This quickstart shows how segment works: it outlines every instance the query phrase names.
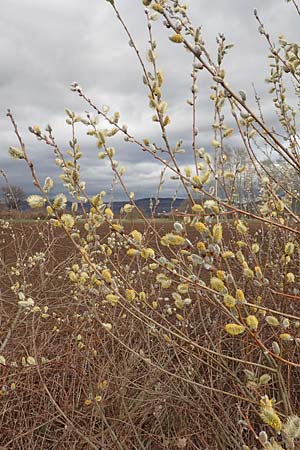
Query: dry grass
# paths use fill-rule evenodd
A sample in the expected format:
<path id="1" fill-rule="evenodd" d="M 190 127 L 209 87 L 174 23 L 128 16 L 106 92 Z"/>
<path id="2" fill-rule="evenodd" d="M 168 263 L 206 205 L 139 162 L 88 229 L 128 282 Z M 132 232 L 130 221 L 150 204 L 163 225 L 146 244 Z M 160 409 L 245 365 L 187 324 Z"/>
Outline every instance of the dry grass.
<path id="1" fill-rule="evenodd" d="M 20 278 L 28 284 L 28 293 L 42 311 L 34 313 L 21 313 L 3 353 L 8 364 L 1 367 L 1 449 L 82 449 L 86 448 L 153 449 L 238 449 L 245 442 L 255 442 L 255 437 L 249 426 L 262 428 L 256 415 L 257 400 L 266 393 L 277 398 L 280 390 L 278 375 L 270 366 L 271 382 L 266 386 L 246 385 L 245 366 L 259 377 L 266 371 L 251 364 L 269 365 L 268 360 L 251 339 L 246 341 L 224 336 L 223 325 L 227 317 L 202 293 L 194 294 L 192 307 L 180 324 L 173 315 L 169 318 L 163 314 L 165 301 L 161 298 L 157 311 L 140 304 L 140 312 L 102 304 L 103 298 L 84 292 L 75 299 L 74 287 L 69 281 L 66 268 L 78 260 L 78 256 L 61 231 L 46 224 L 15 224 L 9 229 L 2 229 L 1 260 L 5 265 L 1 277 L 1 339 L 2 343 L 18 312 L 15 297 L 11 292 L 12 277 L 10 269 L 18 260 L 21 273 Z M 282 367 L 281 371 L 294 410 L 300 409 L 299 368 Z M 29 257 L 41 251 L 46 255 L 44 262 L 22 272 L 22 265 L 27 264 Z M 135 289 L 150 291 L 152 277 L 145 274 L 141 279 L 137 273 Z M 283 357 L 298 362 L 300 354 L 294 345 L 285 344 Z M 267 345 L 274 337 L 270 327 L 263 326 L 260 337 Z M 33 356 L 38 365 L 22 365 L 22 357 Z M 113 335 L 102 328 L 101 322 L 113 322 Z M 119 267 L 126 267 L 121 250 L 117 256 Z M 294 304 L 287 311 L 292 314 L 299 314 L 298 308 Z M 150 326 L 152 320 L 161 324 L 160 330 Z M 171 225 L 165 225 L 156 231 L 165 232 Z M 129 261 L 131 271 L 140 269 Z M 267 235 L 264 248 L 269 252 Z M 193 231 L 189 237 L 192 241 L 196 236 Z M 103 228 L 101 238 L 108 236 Z M 79 342 L 85 345 L 81 348 L 77 347 Z M 284 406 L 279 404 L 278 408 L 284 411 Z M 47 316 L 42 315 L 48 306 Z M 231 239 L 228 230 L 226 239 Z M 258 231 L 254 225 L 253 233 Z"/>

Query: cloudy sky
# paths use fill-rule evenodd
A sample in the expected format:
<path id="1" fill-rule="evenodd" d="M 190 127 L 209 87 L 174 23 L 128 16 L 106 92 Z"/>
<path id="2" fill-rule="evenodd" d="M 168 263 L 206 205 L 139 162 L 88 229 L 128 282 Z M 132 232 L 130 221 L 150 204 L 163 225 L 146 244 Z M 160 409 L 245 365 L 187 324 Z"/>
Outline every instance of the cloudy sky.
<path id="1" fill-rule="evenodd" d="M 49 122 L 62 149 L 66 150 L 71 131 L 65 121 L 64 109 L 68 107 L 77 113 L 83 113 L 89 107 L 69 89 L 71 81 L 77 81 L 99 107 L 105 104 L 110 105 L 112 111 L 121 111 L 121 123 L 129 124 L 129 131 L 140 139 L 144 137 L 159 141 L 159 129 L 151 121 L 152 112 L 148 107 L 146 88 L 143 84 L 141 70 L 125 35 L 108 2 L 104 0 L 8 0 L 1 0 L 0 26 L 0 147 L 1 151 L 0 168 L 5 170 L 12 184 L 22 185 L 28 194 L 34 191 L 28 171 L 22 161 L 12 161 L 7 155 L 8 146 L 17 144 L 10 124 L 5 115 L 7 107 L 13 111 L 31 157 L 41 178 L 50 175 L 57 179 L 58 172 L 53 164 L 51 149 L 33 139 L 27 129 L 29 125 L 39 124 L 43 129 Z M 204 37 L 211 52 L 215 55 L 215 37 L 220 32 L 224 33 L 228 42 L 236 44 L 227 57 L 227 68 L 228 80 L 234 88 L 246 90 L 250 97 L 254 95 L 250 84 L 254 82 L 260 97 L 266 97 L 263 109 L 271 123 L 272 117 L 268 117 L 272 102 L 267 93 L 268 88 L 264 81 L 268 74 L 267 45 L 257 31 L 257 23 L 253 16 L 253 9 L 257 9 L 262 20 L 274 40 L 282 33 L 290 40 L 298 40 L 297 31 L 300 22 L 291 5 L 284 0 L 189 0 L 190 14 L 194 25 L 201 25 Z M 169 130 L 172 145 L 180 138 L 184 139 L 187 155 L 183 156 L 181 163 L 186 164 L 190 157 L 191 125 L 191 108 L 185 103 L 189 95 L 191 58 L 182 47 L 176 46 L 168 41 L 168 32 L 160 22 L 155 22 L 154 30 L 158 45 L 158 66 L 164 71 L 166 79 L 165 95 L 172 120 Z M 126 181 L 130 190 L 134 190 L 138 198 L 155 193 L 160 171 L 159 166 L 142 152 L 118 138 L 114 143 L 117 149 L 116 159 L 127 167 Z M 93 139 L 85 135 L 84 126 L 79 126 L 80 142 L 85 155 L 82 161 L 83 175 L 92 193 L 103 189 L 109 192 L 111 183 L 111 175 L 103 161 L 98 161 Z M 115 0 L 142 54 L 146 54 L 147 28 L 141 0 Z M 199 129 L 199 145 L 208 148 L 212 137 L 212 114 L 209 97 L 210 79 L 202 72 L 199 81 L 199 111 L 197 124 Z M 177 185 L 168 181 L 162 196 L 172 195 Z M 116 196 L 121 199 L 121 193 L 117 190 Z M 56 183 L 56 192 L 62 189 Z M 231 145 L 239 145 L 233 140 Z"/>

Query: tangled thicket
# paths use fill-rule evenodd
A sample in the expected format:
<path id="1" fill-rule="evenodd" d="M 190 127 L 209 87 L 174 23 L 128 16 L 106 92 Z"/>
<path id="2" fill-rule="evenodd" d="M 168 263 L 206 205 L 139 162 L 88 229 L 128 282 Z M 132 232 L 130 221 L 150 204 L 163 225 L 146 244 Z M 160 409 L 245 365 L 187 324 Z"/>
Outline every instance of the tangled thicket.
<path id="1" fill-rule="evenodd" d="M 53 150 L 65 191 L 72 200 L 72 209 L 67 211 L 67 194 L 50 195 L 54 182 L 49 176 L 42 183 L 31 161 L 13 115 L 8 111 L 19 145 L 9 149 L 10 155 L 27 163 L 38 193 L 27 197 L 31 208 L 47 208 L 48 221 L 29 225 L 1 221 L 1 341 L 0 345 L 1 383 L 1 448 L 10 449 L 185 449 L 296 449 L 300 444 L 300 393 L 299 234 L 299 196 L 300 148 L 297 128 L 300 87 L 300 63 L 299 46 L 280 35 L 275 46 L 256 12 L 259 30 L 270 49 L 270 73 L 268 79 L 278 122 L 270 125 L 263 118 L 258 97 L 256 110 L 250 109 L 245 91 L 233 92 L 226 77 L 224 60 L 231 47 L 221 34 L 217 40 L 217 61 L 209 54 L 200 28 L 192 26 L 187 7 L 176 0 L 143 0 L 149 33 L 149 48 L 144 61 L 118 9 L 117 0 L 108 0 L 124 30 L 141 67 L 154 120 L 161 131 L 162 143 L 158 144 L 148 136 L 139 141 L 121 121 L 120 112 L 111 112 L 108 106 L 97 106 L 76 82 L 71 89 L 87 103 L 90 112 L 82 117 L 66 109 L 67 121 L 71 130 L 69 148 L 65 151 L 58 146 L 51 125 L 44 131 L 36 124 L 28 130 Z M 155 220 L 156 201 L 150 218 L 136 206 L 134 194 L 127 190 L 124 180 L 125 169 L 118 161 L 114 141 L 116 135 L 161 163 L 162 171 L 158 194 L 167 176 L 183 187 L 187 200 L 182 210 L 163 223 Z M 191 95 L 192 145 L 184 150 L 182 141 L 172 142 L 167 129 L 171 121 L 164 95 L 164 75 L 159 66 L 159 54 L 152 30 L 152 21 L 160 19 L 178 53 L 184 48 L 191 54 Z M 95 143 L 99 159 L 109 161 L 115 184 L 122 187 L 129 200 L 116 218 L 104 192 L 91 196 L 81 174 L 80 160 L 82 155 L 75 131 L 83 125 Z M 203 71 L 210 74 L 212 82 L 210 97 L 214 107 L 211 150 L 201 147 L 201 120 L 197 118 L 198 81 Z M 232 162 L 228 145 L 233 134 L 239 134 L 245 162 Z M 182 167 L 180 157 L 184 152 L 190 154 L 190 166 Z M 296 1 L 291 0 L 291 7 L 300 15 Z M 133 213 L 140 220 L 128 221 Z M 262 147 L 269 156 L 266 164 Z M 258 192 L 251 191 L 254 182 Z"/>

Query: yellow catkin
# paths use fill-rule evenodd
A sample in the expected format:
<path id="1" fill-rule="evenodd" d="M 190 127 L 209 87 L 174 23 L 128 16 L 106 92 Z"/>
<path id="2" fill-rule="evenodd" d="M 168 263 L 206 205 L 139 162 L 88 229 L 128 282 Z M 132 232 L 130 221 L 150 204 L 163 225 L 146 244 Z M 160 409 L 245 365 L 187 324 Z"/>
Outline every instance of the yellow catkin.
<path id="1" fill-rule="evenodd" d="M 229 334 L 233 336 L 239 335 L 243 333 L 245 331 L 245 327 L 241 325 L 231 323 L 226 325 L 225 326 L 225 331 Z"/>
<path id="2" fill-rule="evenodd" d="M 224 133 L 224 137 L 231 137 L 233 135 L 234 131 L 234 130 L 233 128 L 229 128 L 227 129 L 226 129 Z"/>
<path id="3" fill-rule="evenodd" d="M 130 302 L 134 300 L 136 296 L 136 294 L 134 290 L 130 289 L 126 289 L 125 293 L 126 299 Z"/>
<path id="4" fill-rule="evenodd" d="M 164 10 L 162 5 L 158 4 L 160 3 L 155 2 L 152 7 L 156 12 L 163 13 Z"/>
<path id="5" fill-rule="evenodd" d="M 254 278 L 254 274 L 253 270 L 248 267 L 246 267 L 243 272 L 244 276 L 249 279 L 253 279 Z"/>
<path id="6" fill-rule="evenodd" d="M 204 242 L 200 241 L 198 241 L 196 245 L 198 249 L 202 252 L 206 252 L 206 247 Z"/>
<path id="7" fill-rule="evenodd" d="M 267 397 L 269 396 L 264 396 L 260 401 L 260 416 L 264 423 L 268 425 L 276 431 L 279 433 L 282 427 L 282 424 L 280 419 L 276 412 L 275 412 L 273 404 L 274 402 Z"/>
<path id="8" fill-rule="evenodd" d="M 225 295 L 223 300 L 225 305 L 229 308 L 234 308 L 236 304 L 236 299 L 231 295 L 227 294 Z"/>
<path id="9" fill-rule="evenodd" d="M 256 277 L 259 279 L 261 279 L 263 276 L 261 268 L 259 266 L 255 266 L 254 270 L 255 272 Z"/>
<path id="10" fill-rule="evenodd" d="M 109 219 L 113 219 L 114 216 L 113 212 L 110 208 L 106 208 L 104 212 L 106 217 Z"/>
<path id="11" fill-rule="evenodd" d="M 213 289 L 218 292 L 219 292 L 223 291 L 225 287 L 224 282 L 220 279 L 216 277 L 212 277 L 210 281 L 210 284 L 212 288 Z"/>
<path id="12" fill-rule="evenodd" d="M 295 281 L 295 275 L 291 272 L 290 272 L 286 274 L 286 279 L 288 283 L 294 283 Z"/>
<path id="13" fill-rule="evenodd" d="M 62 214 L 61 219 L 62 222 L 65 227 L 65 228 L 70 229 L 74 226 L 75 222 L 74 217 L 69 214 Z"/>
<path id="14" fill-rule="evenodd" d="M 222 254 L 222 257 L 225 259 L 234 258 L 235 255 L 234 254 L 232 251 L 226 250 L 228 251 L 224 251 Z"/>
<path id="15" fill-rule="evenodd" d="M 178 292 L 182 294 L 187 293 L 189 288 L 188 284 L 179 284 L 177 287 Z"/>
<path id="16" fill-rule="evenodd" d="M 167 234 L 163 236 L 161 240 L 161 244 L 165 246 L 179 246 L 184 244 L 185 242 L 185 238 L 179 235 L 177 235 L 173 233 L 167 233 Z"/>
<path id="17" fill-rule="evenodd" d="M 127 250 L 127 255 L 131 257 L 133 257 L 139 254 L 139 251 L 136 249 L 132 248 Z"/>
<path id="18" fill-rule="evenodd" d="M 120 233 L 121 232 L 125 229 L 124 228 L 122 225 L 118 224 L 113 224 L 112 227 L 112 229 Z"/>
<path id="19" fill-rule="evenodd" d="M 139 231 L 135 230 L 134 230 L 129 234 L 133 237 L 134 240 L 137 244 L 141 244 L 142 240 L 142 235 Z"/>
<path id="20" fill-rule="evenodd" d="M 143 291 L 142 290 L 139 294 L 139 300 L 141 301 L 145 301 L 146 299 L 146 293 Z"/>
<path id="21" fill-rule="evenodd" d="M 78 277 L 77 274 L 72 271 L 70 272 L 69 273 L 69 278 L 72 282 L 76 282 L 78 281 Z"/>
<path id="22" fill-rule="evenodd" d="M 284 341 L 292 341 L 293 339 L 291 335 L 287 333 L 283 333 L 279 335 L 280 339 Z"/>
<path id="23" fill-rule="evenodd" d="M 192 174 L 192 170 L 191 168 L 187 166 L 187 167 L 184 168 L 185 173 L 186 177 L 190 178 Z"/>
<path id="24" fill-rule="evenodd" d="M 141 253 L 141 257 L 145 259 L 152 258 L 155 256 L 154 250 L 151 248 L 144 248 L 146 249 L 142 249 Z"/>
<path id="25" fill-rule="evenodd" d="M 213 228 L 213 238 L 216 243 L 219 243 L 222 239 L 222 234 L 223 236 L 222 229 L 222 224 L 218 223 L 220 224 L 215 224 Z"/>
<path id="26" fill-rule="evenodd" d="M 279 324 L 279 322 L 277 318 L 273 316 L 266 316 L 265 319 L 268 324 L 272 326 L 278 326 Z"/>
<path id="27" fill-rule="evenodd" d="M 239 289 L 237 289 L 236 292 L 236 296 L 237 300 L 241 303 L 244 303 L 245 301 L 245 296 L 243 290 Z"/>
<path id="28" fill-rule="evenodd" d="M 226 276 L 225 272 L 222 270 L 217 270 L 216 274 L 217 278 L 218 278 L 224 281 Z"/>
<path id="29" fill-rule="evenodd" d="M 192 211 L 198 214 L 200 214 L 204 212 L 204 210 L 202 206 L 198 204 L 196 204 L 192 206 Z"/>
<path id="30" fill-rule="evenodd" d="M 238 232 L 242 234 L 246 234 L 248 230 L 245 224 L 240 220 L 238 220 L 236 225 L 236 229 Z"/>
<path id="31" fill-rule="evenodd" d="M 246 322 L 249 327 L 250 328 L 255 331 L 257 330 L 258 326 L 259 323 L 257 317 L 253 315 L 249 315 L 246 319 Z"/>
<path id="32" fill-rule="evenodd" d="M 169 37 L 170 41 L 176 43 L 181 43 L 185 40 L 184 39 L 182 35 L 178 33 L 177 33 L 173 34 L 173 35 Z"/>
<path id="33" fill-rule="evenodd" d="M 103 269 L 101 273 L 104 279 L 107 283 L 111 283 L 112 279 L 112 277 L 109 269 Z"/>
<path id="34" fill-rule="evenodd" d="M 285 253 L 287 256 L 291 256 L 294 252 L 295 246 L 292 242 L 290 242 L 285 245 Z"/>
<path id="35" fill-rule="evenodd" d="M 200 222 L 196 222 L 194 225 L 195 229 L 200 233 L 206 233 L 208 232 L 208 228 L 207 227 L 204 223 Z"/>
<path id="36" fill-rule="evenodd" d="M 41 208 L 43 207 L 45 203 L 45 199 L 42 197 L 38 195 L 30 195 L 27 199 L 27 201 L 28 205 L 32 208 Z"/>
<path id="37" fill-rule="evenodd" d="M 113 306 L 114 306 L 118 303 L 119 299 L 119 296 L 111 293 L 112 294 L 107 294 L 106 296 L 106 300 Z"/>

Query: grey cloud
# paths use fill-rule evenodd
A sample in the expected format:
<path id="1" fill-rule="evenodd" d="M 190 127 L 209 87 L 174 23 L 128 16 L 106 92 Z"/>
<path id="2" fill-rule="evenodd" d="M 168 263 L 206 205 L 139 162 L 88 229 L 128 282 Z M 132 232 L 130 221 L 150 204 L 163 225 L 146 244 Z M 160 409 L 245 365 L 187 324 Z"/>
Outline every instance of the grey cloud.
<path id="1" fill-rule="evenodd" d="M 0 53 L 2 64 L 0 76 L 0 137 L 1 157 L 0 164 L 8 173 L 12 183 L 22 184 L 28 192 L 32 192 L 32 183 L 22 164 L 10 160 L 6 154 L 7 147 L 16 143 L 10 124 L 5 117 L 5 111 L 8 106 L 13 110 L 27 145 L 41 177 L 52 173 L 57 180 L 58 171 L 54 167 L 50 149 L 37 142 L 27 133 L 27 126 L 37 123 L 43 126 L 51 122 L 60 145 L 66 150 L 69 134 L 63 111 L 66 106 L 79 113 L 90 108 L 68 89 L 73 79 L 80 83 L 86 92 L 98 106 L 109 103 L 113 110 L 121 111 L 121 121 L 129 124 L 131 132 L 140 139 L 146 136 L 160 142 L 160 131 L 151 121 L 151 112 L 148 108 L 147 93 L 142 81 L 142 73 L 126 36 L 108 3 L 103 0 L 72 0 L 44 2 L 33 0 L 11 0 L 2 5 L 0 21 Z M 215 56 L 215 37 L 220 32 L 224 32 L 229 42 L 236 44 L 227 57 L 227 69 L 228 79 L 234 88 L 243 88 L 253 97 L 251 83 L 254 82 L 259 94 L 264 98 L 267 90 L 264 80 L 268 74 L 267 45 L 257 31 L 257 24 L 253 16 L 253 9 L 257 6 L 261 18 L 275 40 L 278 34 L 284 33 L 292 40 L 297 40 L 298 20 L 291 7 L 283 0 L 265 0 L 258 5 L 252 0 L 223 2 L 225 0 L 190 0 L 190 13 L 194 24 L 202 25 L 203 34 L 209 48 Z M 180 138 L 184 139 L 188 152 L 180 160 L 180 164 L 187 164 L 190 158 L 191 136 L 191 112 L 185 100 L 190 96 L 190 76 L 191 58 L 181 47 L 176 47 L 168 41 L 168 33 L 160 23 L 154 23 L 154 29 L 158 44 L 158 65 L 164 70 L 166 78 L 165 93 L 172 121 L 170 128 L 170 138 L 172 145 Z M 140 196 L 155 192 L 160 167 L 148 157 L 118 137 L 115 141 L 120 162 L 126 164 L 127 172 L 126 179 L 130 186 Z M 141 0 L 116 0 L 143 56 L 146 50 L 147 31 Z M 199 145 L 209 147 L 212 136 L 212 110 L 209 98 L 210 80 L 206 73 L 201 73 L 199 79 L 199 111 L 198 115 Z M 80 131 L 80 140 L 86 155 L 83 161 L 84 174 L 92 191 L 111 183 L 111 175 L 108 169 L 101 168 L 101 178 L 98 184 L 98 160 L 95 164 L 96 150 L 92 139 L 85 136 L 84 131 Z M 267 118 L 272 124 L 271 97 L 263 106 Z M 172 189 L 169 181 L 165 192 L 169 195 Z"/>

